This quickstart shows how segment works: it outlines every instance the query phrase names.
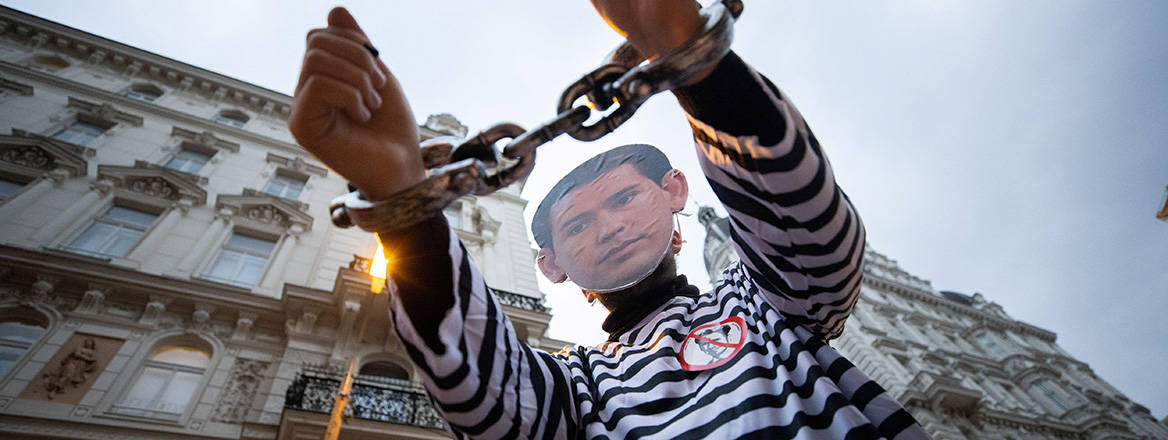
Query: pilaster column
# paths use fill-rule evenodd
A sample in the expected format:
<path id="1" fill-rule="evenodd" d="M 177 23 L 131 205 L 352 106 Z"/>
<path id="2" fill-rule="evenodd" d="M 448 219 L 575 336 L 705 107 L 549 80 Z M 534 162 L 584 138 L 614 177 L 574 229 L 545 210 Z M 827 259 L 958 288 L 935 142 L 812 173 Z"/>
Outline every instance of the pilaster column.
<path id="1" fill-rule="evenodd" d="M 303 233 L 303 226 L 293 224 L 288 230 L 282 239 L 280 240 L 278 248 L 275 250 L 268 270 L 264 277 L 261 287 L 266 290 L 276 290 L 280 288 L 280 284 L 284 281 L 284 273 L 287 265 L 287 261 L 290 257 L 293 250 L 298 241 L 299 235 Z"/>
<path id="2" fill-rule="evenodd" d="M 232 217 L 236 214 L 233 208 L 224 207 L 217 212 L 214 220 L 208 227 L 187 255 L 185 256 L 176 269 L 176 272 L 182 274 L 190 274 L 199 260 L 205 256 L 210 247 L 218 236 L 226 229 L 230 226 Z"/>
<path id="3" fill-rule="evenodd" d="M 62 168 L 58 168 L 46 174 L 42 177 L 31 183 L 31 186 L 21 192 L 15 197 L 4 202 L 0 207 L 0 223 L 24 211 L 36 202 L 39 201 L 44 194 L 54 187 L 58 186 L 72 174 L 67 170 Z"/>
<path id="4" fill-rule="evenodd" d="M 43 245 L 48 244 L 57 238 L 67 226 L 77 220 L 81 215 L 110 194 L 114 184 L 107 180 L 100 180 L 90 185 L 90 191 L 86 192 L 81 198 L 74 202 L 64 211 L 57 215 L 46 225 L 39 230 L 33 237 L 34 241 Z"/>
<path id="5" fill-rule="evenodd" d="M 190 199 L 183 199 L 174 203 L 171 208 L 166 211 L 162 218 L 134 248 L 126 258 L 131 260 L 140 261 L 144 261 L 155 249 L 158 245 L 170 232 L 176 222 L 188 212 L 193 203 Z"/>

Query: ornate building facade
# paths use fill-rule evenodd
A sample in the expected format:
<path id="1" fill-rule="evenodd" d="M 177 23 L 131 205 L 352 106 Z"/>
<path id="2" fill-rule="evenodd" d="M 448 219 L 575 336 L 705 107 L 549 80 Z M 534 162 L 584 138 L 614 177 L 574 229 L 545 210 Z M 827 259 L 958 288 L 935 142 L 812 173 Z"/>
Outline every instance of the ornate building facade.
<path id="1" fill-rule="evenodd" d="M 1134 402 L 1096 375 L 1088 365 L 1075 359 L 1056 344 L 1056 334 L 1011 318 L 1000 305 L 986 300 L 982 295 L 935 290 L 930 282 L 906 272 L 893 260 L 868 248 L 864 255 L 864 274 L 860 297 L 842 336 L 830 344 L 900 400 L 936 439 L 1168 439 L 1168 424 L 1156 420 L 1146 408 Z M 712 280 L 738 257 L 730 240 L 728 218 L 718 216 L 713 209 L 704 206 L 698 213 L 707 233 L 704 245 L 705 264 Z"/>
<path id="2" fill-rule="evenodd" d="M 332 227 L 327 210 L 330 199 L 347 191 L 346 182 L 297 146 L 285 128 L 291 97 L 10 9 L 0 11 L 0 438 L 262 439 L 321 438 L 341 379 L 351 360 L 357 372 L 340 438 L 446 438 L 443 423 L 432 410 L 402 347 L 388 326 L 386 295 L 371 293 L 370 258 L 378 245 L 373 234 Z M 517 333 L 533 346 L 555 351 L 567 344 L 544 336 L 550 316 L 536 284 L 533 249 L 523 228 L 521 188 L 514 185 L 491 196 L 462 198 L 445 212 L 515 324 Z M 419 128 L 424 138 L 466 134 L 466 128 L 450 115 L 435 115 Z"/>

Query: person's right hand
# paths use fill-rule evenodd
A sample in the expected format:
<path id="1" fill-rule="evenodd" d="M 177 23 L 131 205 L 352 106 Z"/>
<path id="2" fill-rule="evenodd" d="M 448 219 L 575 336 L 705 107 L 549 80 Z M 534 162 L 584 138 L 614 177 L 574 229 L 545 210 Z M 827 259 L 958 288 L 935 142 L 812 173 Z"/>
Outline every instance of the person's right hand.
<path id="1" fill-rule="evenodd" d="M 422 180 L 425 172 L 418 145 L 417 123 L 400 85 L 386 66 L 362 45 L 371 44 L 348 10 L 338 7 L 329 12 L 326 28 L 309 30 L 306 51 L 288 122 L 289 128 L 298 143 L 336 172 L 347 178 L 370 200 L 382 200 Z"/>

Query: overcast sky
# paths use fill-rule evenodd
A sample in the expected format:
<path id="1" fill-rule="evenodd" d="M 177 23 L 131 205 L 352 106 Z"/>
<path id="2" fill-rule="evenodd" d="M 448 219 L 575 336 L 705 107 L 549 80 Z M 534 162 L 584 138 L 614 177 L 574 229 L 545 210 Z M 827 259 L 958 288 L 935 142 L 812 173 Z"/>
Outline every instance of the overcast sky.
<path id="1" fill-rule="evenodd" d="M 1168 414 L 1168 381 L 1161 372 L 1168 359 L 1168 223 L 1154 219 L 1168 182 L 1168 1 L 980 1 L 788 2 L 749 0 L 736 31 L 735 50 L 787 92 L 811 124 L 866 224 L 870 245 L 940 289 L 982 293 L 1017 319 L 1054 331 L 1060 345 L 1159 418 Z M 405 87 L 420 120 L 430 113 L 450 112 L 475 130 L 506 119 L 530 127 L 551 117 L 562 88 L 596 65 L 619 40 L 583 1 L 518 1 L 462 2 L 364 1 L 348 4 Z M 8 6 L 288 94 L 294 86 L 307 29 L 323 25 L 330 2 L 246 1 L 79 1 L 9 0 Z M 590 145 L 564 139 L 543 147 L 524 194 L 534 205 L 559 175 L 601 149 L 634 142 L 658 144 L 691 179 L 691 211 L 718 203 L 700 176 L 684 116 L 671 96 L 653 98 L 620 132 Z M 602 341 L 603 310 L 585 306 L 577 290 L 541 285 L 555 314 L 550 332 L 554 337 L 586 343 Z M 680 267 L 700 288 L 709 286 L 701 258 L 702 230 L 693 217 L 682 222 L 687 244 Z"/>

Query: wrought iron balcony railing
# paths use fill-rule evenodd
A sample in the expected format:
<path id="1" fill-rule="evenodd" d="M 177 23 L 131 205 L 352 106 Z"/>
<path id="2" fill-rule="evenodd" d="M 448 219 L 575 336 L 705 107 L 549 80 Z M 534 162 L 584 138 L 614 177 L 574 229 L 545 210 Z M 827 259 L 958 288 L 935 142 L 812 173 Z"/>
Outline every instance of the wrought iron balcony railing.
<path id="1" fill-rule="evenodd" d="M 500 303 L 510 306 L 537 312 L 548 313 L 549 309 L 544 305 L 540 299 L 534 298 L 519 294 L 502 290 L 495 289 L 491 289 Z"/>
<path id="2" fill-rule="evenodd" d="M 356 376 L 351 389 L 349 402 L 345 411 L 346 417 L 409 425 L 434 429 L 444 429 L 444 422 L 431 405 L 423 390 L 413 386 L 407 381 L 373 377 Z M 306 367 L 299 373 L 286 392 L 285 408 L 324 413 L 331 412 L 342 377 L 336 371 L 312 367 Z"/>

